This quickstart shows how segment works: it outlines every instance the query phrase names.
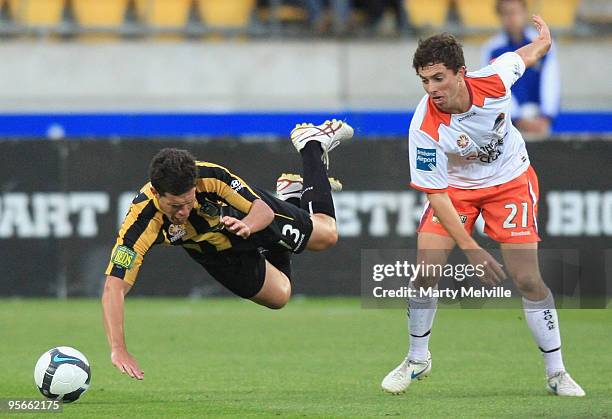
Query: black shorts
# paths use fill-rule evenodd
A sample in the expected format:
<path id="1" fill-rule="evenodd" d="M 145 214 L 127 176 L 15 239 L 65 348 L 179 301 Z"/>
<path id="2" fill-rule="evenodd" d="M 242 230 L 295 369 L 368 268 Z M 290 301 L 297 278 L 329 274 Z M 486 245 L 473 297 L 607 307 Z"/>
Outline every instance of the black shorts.
<path id="1" fill-rule="evenodd" d="M 305 250 L 313 230 L 313 225 L 312 220 L 308 212 L 294 205 L 279 199 L 267 192 L 255 187 L 254 189 L 259 195 L 270 207 L 274 211 L 275 217 L 272 223 L 265 229 L 250 236 L 246 243 L 240 240 L 231 242 L 234 246 L 235 250 L 240 250 L 239 246 L 252 245 L 263 248 L 270 251 L 277 251 L 288 250 L 294 253 L 300 253 Z M 244 214 L 235 214 L 231 213 L 225 214 L 239 218 L 243 218 Z"/>
<path id="2" fill-rule="evenodd" d="M 246 251 L 226 251 L 204 258 L 199 253 L 186 249 L 190 256 L 195 260 L 214 278 L 233 293 L 243 298 L 249 299 L 255 296 L 263 287 L 266 271 L 266 260 L 282 272 L 290 279 L 291 275 L 291 252 L 286 250 L 272 251 L 261 249 Z"/>
<path id="3" fill-rule="evenodd" d="M 273 195 L 258 188 L 254 188 L 260 197 L 271 207 L 275 214 L 274 220 L 268 227 L 261 231 L 253 234 L 245 240 L 227 233 L 232 243 L 232 248 L 221 252 L 204 254 L 191 249 L 185 248 L 189 255 L 201 265 L 219 282 L 235 294 L 241 297 L 249 299 L 256 295 L 261 289 L 264 283 L 266 271 L 265 260 L 269 262 L 291 279 L 291 253 L 301 253 L 306 247 L 313 230 L 313 224 L 308 212 L 289 203 L 278 199 Z M 224 214 L 242 219 L 245 215 L 229 207 Z"/>

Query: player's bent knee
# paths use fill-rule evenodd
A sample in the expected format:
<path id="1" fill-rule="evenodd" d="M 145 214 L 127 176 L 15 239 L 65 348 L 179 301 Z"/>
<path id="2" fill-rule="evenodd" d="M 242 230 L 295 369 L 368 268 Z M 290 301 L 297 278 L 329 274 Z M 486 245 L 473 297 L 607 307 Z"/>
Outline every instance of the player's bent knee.
<path id="1" fill-rule="evenodd" d="M 321 250 L 324 250 L 332 247 L 337 244 L 338 239 L 338 235 L 337 231 L 335 228 L 331 229 L 330 229 L 320 241 Z"/>
<path id="2" fill-rule="evenodd" d="M 440 277 L 436 276 L 420 275 L 414 279 L 412 286 L 415 290 L 426 289 L 434 287 L 439 283 Z"/>
<path id="3" fill-rule="evenodd" d="M 291 286 L 288 280 L 286 285 L 282 286 L 275 292 L 273 297 L 267 301 L 262 302 L 265 307 L 275 310 L 281 309 L 286 305 L 290 299 L 291 295 Z"/>
<path id="4" fill-rule="evenodd" d="M 287 304 L 288 300 L 278 300 L 280 301 L 276 301 L 265 304 L 266 307 L 273 310 L 279 310 L 281 309 Z"/>
<path id="5" fill-rule="evenodd" d="M 517 285 L 518 286 L 532 287 L 538 285 L 538 283 L 542 281 L 539 274 L 525 273 L 519 273 L 511 275 L 513 278 Z"/>
<path id="6" fill-rule="evenodd" d="M 287 303 L 291 296 L 291 283 L 285 274 L 280 271 L 275 267 L 266 261 L 266 276 L 262 288 L 251 300 L 270 309 L 282 309 Z"/>
<path id="7" fill-rule="evenodd" d="M 327 234 L 322 234 L 313 239 L 309 240 L 307 247 L 308 250 L 315 251 L 321 251 L 326 250 L 334 246 L 338 242 L 338 237 L 337 233 L 329 233 Z"/>
<path id="8" fill-rule="evenodd" d="M 328 249 L 334 246 L 338 240 L 338 234 L 335 219 L 323 214 L 315 214 L 312 216 L 313 224 L 313 230 L 307 245 L 307 250 L 320 251 Z"/>
<path id="9" fill-rule="evenodd" d="M 517 287 L 522 294 L 531 294 L 540 291 L 546 287 L 540 275 L 539 274 L 525 273 L 518 274 L 512 275 L 515 283 Z"/>

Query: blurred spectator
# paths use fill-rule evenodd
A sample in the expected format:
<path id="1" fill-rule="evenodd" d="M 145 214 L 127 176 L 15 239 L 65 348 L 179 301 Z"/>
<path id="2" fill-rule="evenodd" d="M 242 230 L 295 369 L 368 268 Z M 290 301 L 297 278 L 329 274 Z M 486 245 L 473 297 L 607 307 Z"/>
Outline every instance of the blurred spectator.
<path id="1" fill-rule="evenodd" d="M 305 22 L 315 34 L 344 34 L 348 33 L 357 34 L 361 33 L 383 35 L 397 34 L 407 27 L 404 0 L 256 0 L 256 8 L 260 19 L 265 22 L 276 21 L 280 23 L 300 23 L 303 29 Z"/>
<path id="2" fill-rule="evenodd" d="M 513 102 L 512 116 L 515 126 L 528 138 L 542 138 L 549 134 L 552 121 L 558 113 L 560 97 L 560 87 L 559 72 L 554 43 L 552 48 L 539 64 L 526 70 L 524 74 L 512 88 Z M 482 64 L 486 65 L 504 53 L 515 50 L 531 42 L 532 39 L 538 36 L 537 32 L 529 23 L 530 18 L 527 7 L 526 0 L 497 0 L 496 9 L 502 24 L 502 31 L 487 42 L 482 50 Z"/>
<path id="3" fill-rule="evenodd" d="M 351 13 L 351 0 L 303 0 L 307 12 L 309 17 L 309 22 L 311 26 L 316 32 L 321 33 L 325 32 L 329 29 L 329 25 L 333 23 L 333 28 L 332 32 L 342 33 L 346 30 L 348 21 Z M 331 9 L 333 18 L 330 20 L 325 12 L 327 8 Z"/>
<path id="4" fill-rule="evenodd" d="M 384 28 L 380 28 L 386 10 L 388 9 L 393 12 L 395 19 L 395 26 L 396 30 L 402 29 L 405 24 L 405 14 L 402 0 L 353 0 L 352 2 L 355 9 L 360 11 L 366 16 L 366 24 L 372 31 L 384 31 Z"/>
<path id="5" fill-rule="evenodd" d="M 348 28 L 350 22 L 352 32 L 358 32 L 362 30 L 381 33 L 393 31 L 385 27 L 385 12 L 389 10 L 394 14 L 395 31 L 404 27 L 405 17 L 402 0 L 301 0 L 309 16 L 309 22 L 316 32 L 321 33 L 328 32 L 331 25 L 331 32 L 338 33 L 344 33 Z M 363 19 L 354 19 L 353 10 L 361 15 Z"/>
<path id="6" fill-rule="evenodd" d="M 302 10 L 307 17 L 309 25 L 315 33 L 321 34 L 328 32 L 343 33 L 347 28 L 348 22 L 351 16 L 351 0 L 257 0 L 257 8 L 261 10 L 278 8 L 281 11 L 290 8 Z M 282 16 L 282 13 L 275 13 L 272 9 L 272 13 L 278 16 Z"/>

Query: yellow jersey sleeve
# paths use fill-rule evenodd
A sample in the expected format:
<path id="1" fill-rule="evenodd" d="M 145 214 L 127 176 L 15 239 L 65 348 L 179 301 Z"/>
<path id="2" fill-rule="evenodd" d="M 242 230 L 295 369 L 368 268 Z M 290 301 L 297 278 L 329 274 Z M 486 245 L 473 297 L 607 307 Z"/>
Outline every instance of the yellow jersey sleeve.
<path id="1" fill-rule="evenodd" d="M 161 228 L 163 223 L 161 214 L 158 210 L 153 200 L 141 192 L 134 200 L 121 227 L 106 270 L 105 274 L 117 277 L 132 285 L 134 284 L 145 255 L 152 245 L 164 242 L 164 236 Z"/>
<path id="2" fill-rule="evenodd" d="M 244 213 L 248 213 L 250 211 L 253 201 L 260 198 L 258 194 L 243 180 L 223 167 L 212 163 L 204 162 L 197 162 L 198 170 L 197 190 L 216 194 L 218 198 L 225 202 L 229 205 Z"/>

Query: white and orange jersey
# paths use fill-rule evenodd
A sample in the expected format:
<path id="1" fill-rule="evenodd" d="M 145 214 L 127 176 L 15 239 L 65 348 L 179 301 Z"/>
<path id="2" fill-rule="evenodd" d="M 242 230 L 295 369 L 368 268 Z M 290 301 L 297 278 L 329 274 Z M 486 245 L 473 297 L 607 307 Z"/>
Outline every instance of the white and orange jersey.
<path id="1" fill-rule="evenodd" d="M 525 70 L 525 65 L 521 57 L 513 51 L 502 55 L 490 65 L 478 71 L 467 73 L 465 80 L 469 91 L 472 104 L 468 112 L 457 114 L 450 114 L 440 111 L 426 94 L 420 102 L 411 121 L 409 136 L 409 151 L 411 182 L 412 187 L 427 192 L 441 192 L 449 186 L 464 189 L 478 189 L 502 184 L 517 177 L 527 170 L 530 164 L 524 141 L 518 130 L 512 125 L 510 116 L 511 100 L 511 86 L 521 77 Z"/>

